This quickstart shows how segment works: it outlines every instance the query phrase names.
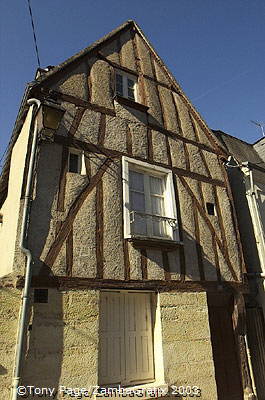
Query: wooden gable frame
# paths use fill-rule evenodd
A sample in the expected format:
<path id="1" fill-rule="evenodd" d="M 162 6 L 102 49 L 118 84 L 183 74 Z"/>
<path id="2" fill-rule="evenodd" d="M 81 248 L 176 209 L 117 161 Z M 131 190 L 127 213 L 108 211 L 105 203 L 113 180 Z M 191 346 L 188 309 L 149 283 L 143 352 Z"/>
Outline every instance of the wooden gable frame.
<path id="1" fill-rule="evenodd" d="M 135 22 L 130 20 L 104 38 L 38 78 L 30 94 L 42 97 L 51 95 L 72 106 L 75 110 L 66 135 L 54 134 L 54 142 L 62 147 L 62 157 L 56 210 L 66 216 L 57 222 L 55 238 L 43 261 L 43 267 L 51 270 L 64 244 L 66 248 L 66 277 L 71 278 L 75 276 L 73 254 L 74 238 L 73 223 L 85 200 L 95 189 L 96 203 L 96 251 L 97 267 L 94 279 L 106 281 L 104 270 L 104 217 L 103 204 L 105 193 L 103 178 L 115 162 L 123 156 L 129 156 L 171 169 L 174 175 L 176 196 L 179 202 L 178 186 L 182 185 L 186 194 L 193 203 L 194 235 L 198 260 L 198 280 L 207 281 L 202 260 L 203 256 L 201 243 L 200 217 L 209 229 L 211 246 L 214 250 L 214 264 L 216 268 L 216 282 L 222 283 L 221 269 L 219 263 L 219 253 L 220 251 L 228 267 L 231 281 L 241 283 L 244 266 L 236 273 L 230 259 L 232 255 L 228 251 L 225 228 L 217 188 L 224 188 L 230 200 L 231 210 L 233 210 L 232 199 L 228 182 L 221 160 L 227 158 L 227 154 L 185 95 L 180 87 Z M 133 150 L 133 134 L 128 123 L 126 130 L 126 150 L 109 148 L 106 144 L 108 118 L 117 116 L 117 110 L 91 102 L 90 94 L 85 100 L 69 93 L 62 93 L 55 85 L 67 71 L 74 71 L 87 56 L 101 60 L 113 68 L 119 68 L 131 74 L 136 74 L 140 81 L 151 81 L 155 86 L 156 94 L 160 104 L 162 115 L 162 125 L 157 125 L 150 121 L 146 122 L 147 159 L 136 155 Z M 66 184 L 68 152 L 69 147 L 80 149 L 87 155 L 91 154 L 103 156 L 103 163 L 93 175 L 89 159 L 85 156 L 88 183 L 79 193 L 68 210 L 65 206 Z M 125 32 L 129 32 L 136 64 L 136 71 L 120 64 L 123 62 L 120 52 L 116 63 L 104 54 L 104 46 L 115 40 L 119 43 L 120 35 Z M 185 257 L 185 246 L 179 245 L 180 271 L 174 279 L 170 269 L 168 249 L 161 250 L 161 261 L 164 270 L 157 280 L 169 282 L 173 280 L 184 282 L 189 274 Z M 99 122 L 97 134 L 97 143 L 80 139 L 80 126 L 85 115 L 90 111 L 99 114 Z M 205 208 L 203 190 L 204 183 L 210 185 L 216 203 L 219 233 L 208 217 Z M 160 86 L 169 91 L 174 109 L 179 131 L 174 131 L 167 125 L 163 99 L 160 90 Z M 130 264 L 131 244 L 123 239 L 124 282 L 139 281 L 133 277 Z M 177 94 L 187 109 L 187 114 L 194 134 L 191 138 L 185 134 L 185 127 L 181 119 L 174 94 Z M 149 275 L 148 256 L 149 248 L 147 243 L 140 251 L 141 276 L 140 280 L 152 280 Z M 172 141 L 182 143 L 186 167 L 175 166 L 173 160 Z M 139 39 L 150 56 L 153 77 L 144 72 L 139 52 Z M 189 149 L 196 148 L 205 172 L 197 172 L 192 169 Z M 156 134 L 164 138 L 166 163 L 156 159 Z M 207 161 L 209 154 L 217 156 L 221 172 L 220 177 L 213 177 Z M 140 108 L 140 112 L 147 113 L 148 100 L 146 85 L 139 85 L 143 105 L 147 108 Z M 177 204 L 181 241 L 183 241 L 184 231 L 181 206 Z M 240 264 L 243 265 L 237 226 L 234 219 L 234 224 L 240 257 Z M 188 180 L 192 179 L 198 183 L 199 197 L 195 193 Z M 166 77 L 166 82 L 157 76 L 156 63 L 160 67 Z M 208 140 L 201 142 L 198 128 Z M 87 85 L 91 86 L 90 79 Z"/>

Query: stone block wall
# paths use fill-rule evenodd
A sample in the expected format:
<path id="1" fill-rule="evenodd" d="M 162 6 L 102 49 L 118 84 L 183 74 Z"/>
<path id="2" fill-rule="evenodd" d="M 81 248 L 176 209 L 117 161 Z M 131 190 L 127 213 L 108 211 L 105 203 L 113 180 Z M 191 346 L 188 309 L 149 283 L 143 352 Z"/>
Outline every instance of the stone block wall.
<path id="1" fill-rule="evenodd" d="M 33 385 L 39 388 L 57 388 L 61 385 L 72 388 L 77 387 L 81 388 L 97 384 L 98 376 L 98 291 L 90 290 L 82 291 L 67 291 L 63 292 L 56 289 L 49 289 L 49 298 L 48 303 L 33 303 L 31 309 L 28 324 L 27 337 L 25 343 L 25 360 L 20 385 Z M 1 303 L 0 316 L 0 351 L 1 355 L 0 364 L 0 398 L 9 399 L 11 391 L 13 367 L 14 363 L 17 330 L 21 291 L 10 288 L 2 288 L 0 292 Z M 59 400 L 62 396 L 57 395 Z"/>
<path id="2" fill-rule="evenodd" d="M 28 333 L 28 350 L 24 368 L 22 382 L 26 385 L 34 385 L 40 387 L 47 387 L 56 388 L 60 385 L 70 387 L 83 387 L 90 384 L 96 384 L 97 380 L 98 364 L 98 291 L 91 290 L 59 291 L 56 289 L 49 289 L 49 299 L 48 303 L 38 304 L 33 304 L 30 324 L 32 328 Z"/>
<path id="3" fill-rule="evenodd" d="M 72 388 L 80 388 L 98 384 L 98 346 L 99 290 L 75 290 L 59 291 L 55 289 L 49 289 L 49 298 L 48 303 L 33 303 L 28 322 L 28 329 L 25 350 L 26 357 L 23 369 L 21 385 L 33 385 L 37 387 L 57 388 L 61 385 Z M 196 386 L 200 388 L 202 400 L 213 400 L 217 398 L 213 358 L 208 317 L 208 311 L 206 293 L 193 293 L 168 292 L 160 294 L 160 303 L 165 382 L 170 386 Z M 1 333 L 0 338 L 1 353 L 0 370 L 0 389 L 5 395 L 4 399 L 9 397 L 12 380 L 12 376 L 21 292 L 17 289 L 3 288 L 0 292 L 2 304 L 0 314 Z M 63 398 L 57 395 L 58 399 Z"/>
<path id="4" fill-rule="evenodd" d="M 21 295 L 21 291 L 10 287 L 5 287 L 0 289 L 0 363 L 0 398 L 4 399 L 8 399 L 10 395 L 10 390 L 12 379 L 15 351 L 16 341 L 17 327 Z"/>
<path id="5" fill-rule="evenodd" d="M 180 293 L 169 292 L 160 294 L 161 320 L 162 328 L 165 380 L 168 385 L 183 386 L 198 386 L 201 390 L 201 399 L 206 400 L 213 400 L 217 399 L 217 392 L 211 342 L 206 293 Z"/>

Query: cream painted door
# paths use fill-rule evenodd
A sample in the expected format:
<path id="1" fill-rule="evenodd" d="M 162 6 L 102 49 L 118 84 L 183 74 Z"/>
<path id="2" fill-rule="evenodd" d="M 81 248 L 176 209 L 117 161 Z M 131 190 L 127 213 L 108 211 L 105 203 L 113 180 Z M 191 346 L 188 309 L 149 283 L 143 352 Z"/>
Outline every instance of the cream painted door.
<path id="1" fill-rule="evenodd" d="M 124 357 L 124 298 L 122 294 L 118 292 L 102 292 L 101 295 L 100 320 L 100 368 L 99 372 L 100 380 L 100 384 L 116 384 L 121 383 L 121 381 L 124 377 L 124 363 L 125 365 Z"/>
<path id="2" fill-rule="evenodd" d="M 100 331 L 100 384 L 114 384 L 131 385 L 154 380 L 153 338 L 153 327 L 151 311 L 151 293 L 127 292 L 101 292 Z"/>
<path id="3" fill-rule="evenodd" d="M 142 293 L 129 293 L 124 295 L 125 301 L 125 351 L 126 349 L 125 366 L 126 374 L 125 379 L 126 383 L 142 382 L 154 379 L 153 347 L 153 331 L 152 327 L 150 294 Z"/>

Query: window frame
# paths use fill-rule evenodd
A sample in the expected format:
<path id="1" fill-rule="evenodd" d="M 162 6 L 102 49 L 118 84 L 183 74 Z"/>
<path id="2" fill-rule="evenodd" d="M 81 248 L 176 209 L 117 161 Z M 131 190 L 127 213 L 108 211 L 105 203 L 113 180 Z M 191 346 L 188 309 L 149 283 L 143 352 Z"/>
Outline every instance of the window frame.
<path id="1" fill-rule="evenodd" d="M 68 157 L 68 172 L 71 173 L 82 175 L 86 175 L 86 171 L 84 157 L 84 152 L 80 150 L 73 148 L 69 148 Z M 70 171 L 70 155 L 73 154 L 78 156 L 78 171 L 76 172 Z"/>
<path id="2" fill-rule="evenodd" d="M 115 70 L 115 94 L 124 98 L 128 99 L 129 101 L 136 102 L 138 101 L 138 80 L 137 76 L 127 73 L 121 70 Z M 134 99 L 130 98 L 128 94 L 128 79 L 132 80 L 134 83 L 134 88 L 133 86 L 134 94 Z M 117 75 L 120 75 L 122 78 L 122 89 L 123 87 L 122 94 L 121 94 L 117 92 Z"/>
<path id="3" fill-rule="evenodd" d="M 133 238 L 152 239 L 158 239 L 162 241 L 166 241 L 179 242 L 179 233 L 177 215 L 176 202 L 173 181 L 173 175 L 171 170 L 166 168 L 151 164 L 124 156 L 122 158 L 123 197 L 123 205 L 124 227 L 124 238 L 129 239 Z M 175 227 L 171 227 L 168 222 L 167 230 L 168 235 L 162 236 L 158 236 L 150 235 L 150 231 L 145 235 L 131 233 L 130 203 L 129 198 L 130 200 L 129 171 L 131 170 L 142 173 L 146 175 L 160 177 L 164 178 L 165 186 L 164 204 L 165 210 L 165 217 L 175 221 Z"/>

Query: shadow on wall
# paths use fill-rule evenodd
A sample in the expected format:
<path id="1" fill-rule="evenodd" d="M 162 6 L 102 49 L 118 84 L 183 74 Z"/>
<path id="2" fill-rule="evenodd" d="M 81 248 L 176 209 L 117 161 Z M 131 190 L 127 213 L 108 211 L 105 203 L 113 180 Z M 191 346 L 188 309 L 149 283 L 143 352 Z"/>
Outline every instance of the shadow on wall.
<path id="1" fill-rule="evenodd" d="M 0 297 L 0 374 L 0 391 L 1 393 L 0 398 L 9 398 L 9 392 L 12 382 L 17 334 L 17 327 L 20 303 L 21 303 L 21 291 L 13 287 L 5 286 L 8 283 L 13 286 L 17 280 L 16 278 L 16 274 L 10 274 L 5 277 L 1 278 Z"/>
<path id="2" fill-rule="evenodd" d="M 254 265 L 257 272 L 262 272 L 257 247 L 252 220 L 246 196 L 245 175 L 237 168 L 231 168 L 227 170 L 232 192 L 233 198 L 235 205 L 236 212 L 238 223 L 242 244 L 242 248 L 245 260 L 247 267 L 249 273 Z"/>
<path id="3" fill-rule="evenodd" d="M 98 309 L 97 296 L 91 295 L 85 291 L 76 293 L 75 291 L 60 291 L 56 289 L 49 289 L 49 299 L 48 303 L 39 304 L 35 303 L 32 306 L 31 313 L 28 324 L 29 328 L 26 347 L 25 345 L 25 357 L 21 385 L 32 385 L 36 387 L 54 388 L 57 394 L 61 386 L 72 388 L 80 388 L 85 387 L 89 388 L 90 384 L 97 385 L 96 379 L 97 365 L 95 356 L 98 348 Z M 60 393 L 55 398 L 62 398 L 64 394 Z"/>
<path id="4" fill-rule="evenodd" d="M 57 198 L 58 187 L 61 167 L 61 147 L 53 143 L 42 142 L 40 150 L 37 168 L 36 185 L 35 191 L 36 195 L 32 202 L 30 217 L 29 232 L 28 236 L 29 248 L 31 249 L 33 258 L 33 275 L 38 275 L 42 265 L 40 258 L 47 242 L 52 239 L 48 236 L 55 234 L 51 231 L 55 231 L 55 221 L 52 214 L 52 210 L 56 208 L 56 204 L 54 204 Z M 44 269 L 42 274 L 48 274 L 49 272 Z M 50 226 L 52 222 L 54 226 Z"/>
<path id="5" fill-rule="evenodd" d="M 6 375 L 8 371 L 6 370 L 8 369 L 4 368 L 0 363 L 0 375 Z"/>
<path id="6" fill-rule="evenodd" d="M 32 305 L 28 319 L 28 327 L 27 336 L 25 343 L 24 352 L 25 356 L 22 376 L 21 385 L 33 385 L 37 387 L 55 388 L 57 390 L 60 381 L 63 358 L 64 350 L 64 324 L 62 298 L 63 294 L 55 289 L 48 290 L 48 303 L 34 303 L 34 288 L 32 294 Z"/>

